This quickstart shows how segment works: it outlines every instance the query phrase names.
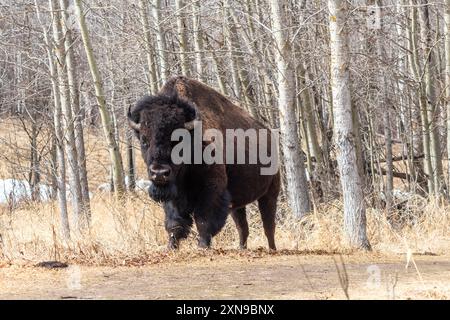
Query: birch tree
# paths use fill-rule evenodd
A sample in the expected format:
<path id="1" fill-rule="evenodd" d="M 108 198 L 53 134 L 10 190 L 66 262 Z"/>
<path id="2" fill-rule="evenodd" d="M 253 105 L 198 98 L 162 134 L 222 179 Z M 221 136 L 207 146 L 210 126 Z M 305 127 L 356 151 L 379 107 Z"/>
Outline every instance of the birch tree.
<path id="1" fill-rule="evenodd" d="M 274 37 L 276 49 L 276 59 L 278 90 L 278 105 L 280 113 L 280 121 L 281 141 L 285 167 L 286 171 L 287 189 L 289 202 L 295 216 L 299 218 L 310 212 L 311 207 L 308 190 L 303 156 L 300 146 L 300 138 L 296 119 L 295 102 L 295 80 L 293 70 L 293 65 L 291 47 L 288 29 L 284 24 L 286 20 L 282 2 L 275 0 L 271 0 L 270 4 L 272 19 L 272 32 Z"/>
<path id="2" fill-rule="evenodd" d="M 344 207 L 344 230 L 350 245 L 357 248 L 370 249 L 370 244 L 367 237 L 366 230 L 366 217 L 364 197 L 362 186 L 362 179 L 359 174 L 357 161 L 356 148 L 353 128 L 349 70 L 348 31 L 345 25 L 348 12 L 348 5 L 346 0 L 329 0 L 328 3 L 330 15 L 329 20 L 330 25 L 331 73 L 331 87 L 333 98 L 334 126 L 334 131 L 335 141 L 338 153 L 337 154 L 338 165 L 343 193 Z"/>
<path id="3" fill-rule="evenodd" d="M 152 8 L 154 23 L 156 31 L 156 38 L 157 42 L 158 54 L 157 53 L 160 69 L 161 83 L 164 83 L 170 76 L 170 68 L 168 58 L 166 40 L 164 29 L 162 25 L 161 16 L 161 0 L 152 0 Z"/>
<path id="4" fill-rule="evenodd" d="M 183 75 L 188 76 L 190 75 L 189 61 L 188 60 L 187 53 L 188 49 L 187 48 L 188 42 L 187 44 L 186 25 L 186 20 L 183 13 L 185 6 L 184 0 L 175 0 L 175 7 L 177 14 L 177 28 L 179 43 L 180 53 L 180 57 L 181 71 Z"/>
<path id="5" fill-rule="evenodd" d="M 450 159 L 450 99 L 450 0 L 445 0 L 445 83 L 446 89 L 445 93 L 446 97 L 445 102 L 446 100 L 447 122 L 447 158 Z M 450 187 L 450 174 L 448 175 L 447 187 Z M 448 161 L 448 168 L 447 166 L 448 173 L 450 173 L 450 165 L 450 161 Z"/>
<path id="6" fill-rule="evenodd" d="M 91 74 L 93 79 L 96 97 L 99 108 L 104 134 L 108 145 L 108 149 L 112 166 L 114 189 L 119 195 L 123 193 L 124 189 L 124 182 L 123 165 L 119 147 L 114 135 L 114 124 L 110 112 L 107 107 L 105 95 L 103 89 L 103 83 L 98 68 L 96 60 L 94 56 L 87 26 L 81 0 L 74 0 L 75 7 L 84 47 L 88 62 Z"/>
<path id="7" fill-rule="evenodd" d="M 436 196 L 439 196 L 445 188 L 445 181 L 443 175 L 443 171 L 440 146 L 439 131 L 438 123 L 439 107 L 437 104 L 436 87 L 437 80 L 436 77 L 437 68 L 434 50 L 434 41 L 431 28 L 430 21 L 429 3 L 428 0 L 419 0 L 418 2 L 421 6 L 419 9 L 420 31 L 423 55 L 424 59 L 424 83 L 426 94 L 427 117 L 429 122 L 426 124 L 426 128 L 430 133 L 430 154 L 432 165 L 432 175 L 434 182 L 435 192 Z"/>
<path id="8" fill-rule="evenodd" d="M 63 129 L 62 128 L 61 103 L 60 99 L 58 79 L 56 67 L 53 57 L 52 50 L 52 45 L 46 28 L 41 20 L 41 16 L 39 6 L 36 0 L 34 2 L 37 18 L 37 19 L 42 28 L 47 56 L 50 78 L 52 86 L 53 100 L 54 107 L 53 111 L 54 127 L 54 132 L 56 144 L 56 155 L 57 169 L 52 173 L 55 177 L 57 188 L 57 197 L 60 214 L 60 225 L 62 237 L 67 241 L 70 237 L 70 228 L 67 209 L 66 186 L 65 181 L 66 177 L 65 162 Z"/>
<path id="9" fill-rule="evenodd" d="M 71 199 L 71 203 L 73 210 L 74 217 L 77 227 L 84 227 L 85 221 L 84 212 L 82 206 L 82 197 L 78 162 L 78 158 L 75 139 L 74 124 L 70 98 L 70 92 L 67 69 L 65 46 L 61 23 L 60 8 L 58 8 L 56 0 L 49 0 L 50 10 L 52 14 L 53 28 L 53 33 L 57 63 L 56 61 L 62 115 L 64 135 L 65 148 L 68 166 L 69 180 Z"/>
<path id="10" fill-rule="evenodd" d="M 140 15 L 143 32 L 145 48 L 147 61 L 148 75 L 149 77 L 148 82 L 148 90 L 149 94 L 155 94 L 158 90 L 158 83 L 156 67 L 156 63 L 154 58 L 153 51 L 151 32 L 148 19 L 148 8 L 146 0 L 139 0 L 140 11 Z"/>
<path id="11" fill-rule="evenodd" d="M 90 199 L 86 163 L 86 157 L 84 135 L 82 124 L 82 116 L 80 108 L 80 98 L 77 77 L 75 70 L 75 63 L 72 34 L 71 26 L 69 26 L 68 4 L 68 0 L 60 0 L 60 5 L 62 17 L 62 30 L 64 34 L 64 46 L 66 54 L 65 61 L 67 71 L 71 105 L 73 117 L 75 140 L 75 144 L 77 152 L 77 159 L 79 170 L 81 193 L 82 209 L 87 216 L 90 217 Z"/>
<path id="12" fill-rule="evenodd" d="M 194 1 L 192 4 L 192 12 L 193 32 L 193 36 L 195 55 L 195 62 L 197 78 L 201 81 L 205 80 L 203 72 L 203 42 L 201 26 L 200 18 L 200 14 L 201 8 L 200 1 Z"/>

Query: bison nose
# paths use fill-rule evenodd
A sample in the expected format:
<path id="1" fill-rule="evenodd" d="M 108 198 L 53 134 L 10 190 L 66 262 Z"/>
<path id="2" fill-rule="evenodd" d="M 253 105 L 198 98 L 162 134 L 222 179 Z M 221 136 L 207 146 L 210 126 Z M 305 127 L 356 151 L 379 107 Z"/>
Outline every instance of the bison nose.
<path id="1" fill-rule="evenodd" d="M 150 178 L 155 181 L 160 182 L 167 182 L 168 179 L 171 173 L 171 169 L 169 165 L 161 164 L 152 164 L 149 169 L 150 173 Z"/>

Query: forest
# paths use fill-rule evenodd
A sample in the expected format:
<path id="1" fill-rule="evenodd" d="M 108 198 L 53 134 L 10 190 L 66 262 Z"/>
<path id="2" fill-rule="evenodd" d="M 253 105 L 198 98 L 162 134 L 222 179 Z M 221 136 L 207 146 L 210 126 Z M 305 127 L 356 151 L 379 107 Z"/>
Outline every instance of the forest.
<path id="1" fill-rule="evenodd" d="M 264 263 L 286 273 L 279 263 L 292 264 L 296 255 L 325 266 L 333 256 L 328 269 L 313 276 L 332 277 L 338 289 L 324 289 L 312 296 L 288 293 L 292 298 L 349 298 L 348 285 L 342 277 L 343 256 L 357 280 L 364 284 L 367 263 L 387 263 L 389 293 L 397 285 L 395 264 L 406 257 L 407 265 L 415 265 L 399 297 L 450 298 L 450 93 L 450 0 L 63 0 L 0 0 L 0 275 L 8 279 L 8 271 L 2 275 L 2 266 L 35 264 L 42 261 L 58 261 L 89 266 L 128 266 L 193 263 L 197 267 L 220 259 L 266 261 L 254 267 L 262 273 Z M 280 130 L 281 189 L 276 216 L 277 253 L 268 250 L 257 207 L 252 203 L 247 210 L 250 233 L 247 250 L 239 252 L 237 231 L 231 218 L 214 240 L 211 251 L 197 249 L 195 228 L 179 252 L 167 252 L 162 206 L 148 197 L 150 182 L 138 140 L 129 124 L 128 113 L 144 95 L 155 95 L 170 78 L 181 75 L 202 82 L 219 92 L 267 127 Z M 435 277 L 426 278 L 427 272 L 442 272 L 438 290 Z M 250 292 L 226 291 L 232 297 L 249 297 Z M 10 284 L 11 296 L 22 297 L 25 293 Z M 136 297 L 132 292 L 109 292 L 110 296 Z M 363 288 L 352 296 L 371 297 Z M 424 279 L 414 259 L 422 259 Z M 188 292 L 180 292 L 179 297 L 191 297 Z M 266 299 L 278 296 L 267 292 Z M 7 289 L 0 297 L 9 297 Z"/>

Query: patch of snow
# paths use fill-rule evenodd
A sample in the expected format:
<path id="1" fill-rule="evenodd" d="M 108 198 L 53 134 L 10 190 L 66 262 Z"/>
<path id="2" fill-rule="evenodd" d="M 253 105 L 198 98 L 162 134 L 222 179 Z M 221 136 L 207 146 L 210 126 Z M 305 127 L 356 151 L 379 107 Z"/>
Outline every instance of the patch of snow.
<path id="1" fill-rule="evenodd" d="M 32 192 L 30 184 L 26 180 L 6 179 L 4 180 L 0 180 L 0 203 L 11 203 L 15 204 L 21 201 L 32 200 Z M 39 193 L 41 201 L 49 201 L 51 197 L 52 188 L 44 184 L 39 184 Z"/>

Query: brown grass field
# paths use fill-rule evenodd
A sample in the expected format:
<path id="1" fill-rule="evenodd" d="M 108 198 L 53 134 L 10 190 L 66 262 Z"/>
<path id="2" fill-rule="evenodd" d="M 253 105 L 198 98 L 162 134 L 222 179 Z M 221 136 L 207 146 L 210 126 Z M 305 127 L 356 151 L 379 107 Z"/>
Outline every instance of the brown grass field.
<path id="1" fill-rule="evenodd" d="M 89 233 L 82 236 L 73 234 L 70 242 L 60 239 L 58 208 L 56 203 L 22 203 L 14 209 L 0 205 L 0 298 L 101 299 L 107 298 L 124 299 L 142 298 L 159 299 L 200 299 L 215 298 L 238 299 L 339 299 L 348 297 L 352 299 L 450 299 L 450 206 L 441 203 L 417 201 L 412 204 L 413 210 L 408 214 L 413 222 L 401 228 L 392 228 L 385 218 L 385 212 L 373 209 L 367 211 L 369 237 L 374 252 L 364 253 L 346 248 L 342 233 L 342 203 L 338 200 L 317 206 L 312 214 L 301 221 L 292 218 L 286 204 L 280 201 L 279 214 L 285 217 L 278 222 L 276 240 L 279 251 L 275 253 L 268 252 L 262 225 L 256 207 L 250 206 L 249 221 L 250 227 L 249 250 L 239 251 L 237 233 L 231 220 L 213 242 L 213 250 L 197 250 L 195 229 L 179 252 L 167 252 L 163 213 L 159 205 L 153 202 L 143 193 L 129 194 L 121 201 L 108 194 L 95 191 L 98 185 L 107 181 L 109 160 L 101 131 L 87 133 L 87 152 L 90 187 L 94 195 L 92 201 L 92 221 Z M 0 179 L 11 178 L 26 172 L 27 137 L 16 123 L 2 122 L 0 128 L 1 155 L 0 160 Z M 48 270 L 34 266 L 39 262 L 51 260 L 63 261 L 69 264 L 69 268 Z M 143 163 L 138 158 L 138 175 L 145 179 Z M 42 138 L 40 146 L 49 142 Z"/>

